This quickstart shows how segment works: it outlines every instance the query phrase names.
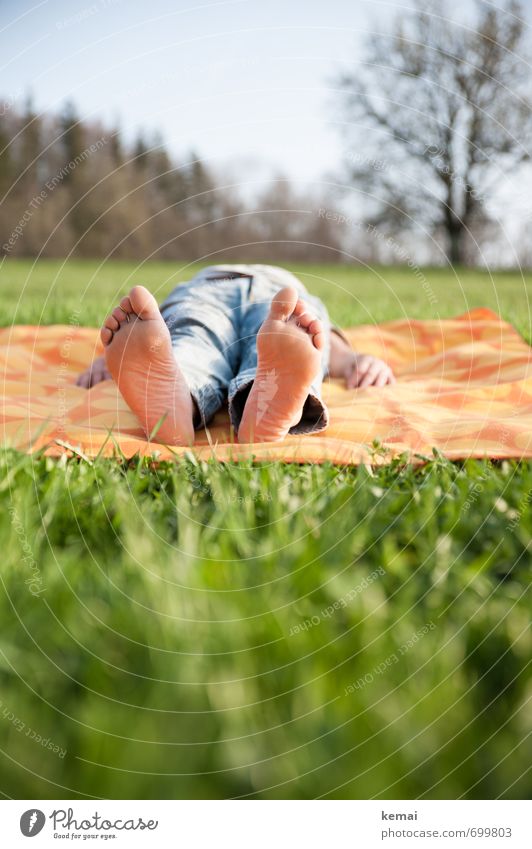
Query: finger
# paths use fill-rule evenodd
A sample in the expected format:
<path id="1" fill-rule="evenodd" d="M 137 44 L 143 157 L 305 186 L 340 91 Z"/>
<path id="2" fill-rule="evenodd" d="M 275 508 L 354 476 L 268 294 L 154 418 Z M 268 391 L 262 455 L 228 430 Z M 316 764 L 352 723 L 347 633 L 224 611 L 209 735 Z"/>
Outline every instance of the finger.
<path id="1" fill-rule="evenodd" d="M 368 358 L 361 357 L 352 366 L 346 377 L 346 384 L 348 388 L 357 388 L 360 384 L 364 376 L 372 364 L 372 360 L 368 357 Z"/>
<path id="2" fill-rule="evenodd" d="M 379 364 L 375 364 L 369 368 L 362 378 L 358 384 L 359 388 L 365 388 L 371 386 L 374 382 L 376 378 L 380 371 L 381 367 Z"/>
<path id="3" fill-rule="evenodd" d="M 383 387 L 388 384 L 390 375 L 389 369 L 383 369 L 377 376 L 374 382 L 374 386 L 379 387 Z"/>
<path id="4" fill-rule="evenodd" d="M 103 367 L 99 370 L 98 370 L 95 376 L 95 382 L 97 383 L 112 379 L 112 377 L 105 367 Z"/>
<path id="5" fill-rule="evenodd" d="M 396 377 L 395 376 L 391 370 L 390 371 L 388 378 L 388 384 L 392 385 L 397 383 Z"/>
<path id="6" fill-rule="evenodd" d="M 106 380 L 111 379 L 111 376 L 107 370 L 104 365 L 100 365 L 94 368 L 92 372 L 91 387 L 96 385 Z"/>
<path id="7" fill-rule="evenodd" d="M 89 388 L 89 375 L 87 371 L 86 371 L 81 374 L 80 374 L 76 380 L 76 385 L 83 388 Z"/>
<path id="8" fill-rule="evenodd" d="M 354 363 L 355 366 L 359 371 L 364 372 L 375 362 L 374 358 L 369 355 L 360 355 L 355 358 Z"/>
<path id="9" fill-rule="evenodd" d="M 346 376 L 346 384 L 347 388 L 357 388 L 361 379 L 362 379 L 363 374 L 360 373 L 359 369 L 355 366 Z"/>

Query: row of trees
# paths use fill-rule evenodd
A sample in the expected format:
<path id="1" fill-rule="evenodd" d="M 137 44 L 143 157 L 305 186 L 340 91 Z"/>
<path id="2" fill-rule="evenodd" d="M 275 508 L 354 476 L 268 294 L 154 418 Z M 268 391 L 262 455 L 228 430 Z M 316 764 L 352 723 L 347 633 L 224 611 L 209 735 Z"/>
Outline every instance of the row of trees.
<path id="1" fill-rule="evenodd" d="M 21 113 L 0 103 L 0 254 L 11 256 L 36 256 L 61 257 L 73 253 L 79 256 L 112 256 L 120 258 L 196 259 L 203 258 L 219 261 L 226 259 L 281 261 L 339 261 L 346 231 L 331 217 L 318 212 L 332 203 L 308 191 L 298 192 L 285 178 L 273 179 L 252 202 L 243 200 L 236 187 L 192 154 L 179 163 L 171 156 L 159 137 L 147 140 L 141 136 L 128 145 L 118 130 L 80 120 L 71 104 L 59 115 L 38 115 L 29 101 Z"/>

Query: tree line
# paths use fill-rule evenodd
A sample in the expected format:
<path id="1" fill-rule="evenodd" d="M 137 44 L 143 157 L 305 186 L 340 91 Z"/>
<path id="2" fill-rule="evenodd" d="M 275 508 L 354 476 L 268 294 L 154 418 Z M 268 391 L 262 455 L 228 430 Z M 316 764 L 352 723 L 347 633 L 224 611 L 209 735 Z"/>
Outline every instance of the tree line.
<path id="1" fill-rule="evenodd" d="M 228 259 L 248 261 L 342 261 L 345 235 L 336 222 L 319 214 L 319 210 L 332 205 L 322 194 L 297 190 L 286 178 L 274 178 L 251 200 L 240 197 L 239 190 L 192 152 L 181 161 L 171 154 L 159 136 L 148 139 L 142 134 L 128 144 L 119 130 L 81 119 L 72 104 L 67 104 L 59 114 L 38 114 L 29 100 L 19 112 L 9 103 L 0 104 L 0 253 L 5 256 L 48 257 L 68 256 L 221 261 Z"/>

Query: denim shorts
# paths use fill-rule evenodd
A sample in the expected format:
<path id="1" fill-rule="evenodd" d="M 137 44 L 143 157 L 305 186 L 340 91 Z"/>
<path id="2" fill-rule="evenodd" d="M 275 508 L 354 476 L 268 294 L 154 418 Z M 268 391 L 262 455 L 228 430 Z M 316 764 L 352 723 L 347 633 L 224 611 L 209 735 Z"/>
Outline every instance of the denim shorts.
<path id="1" fill-rule="evenodd" d="M 285 269 L 263 265 L 217 265 L 205 268 L 188 282 L 177 286 L 161 305 L 160 310 L 170 332 L 175 356 L 199 411 L 198 427 L 206 426 L 223 404 L 228 400 L 231 423 L 237 432 L 246 400 L 256 375 L 257 361 L 257 333 L 268 314 L 272 298 L 284 286 L 294 286 L 301 294 L 303 299 L 324 325 L 325 344 L 322 351 L 321 370 L 311 387 L 299 422 L 289 430 L 292 435 L 322 431 L 328 424 L 328 412 L 321 399 L 321 385 L 328 368 L 330 349 L 330 323 L 326 308 L 320 300 L 307 292 L 301 281 Z"/>

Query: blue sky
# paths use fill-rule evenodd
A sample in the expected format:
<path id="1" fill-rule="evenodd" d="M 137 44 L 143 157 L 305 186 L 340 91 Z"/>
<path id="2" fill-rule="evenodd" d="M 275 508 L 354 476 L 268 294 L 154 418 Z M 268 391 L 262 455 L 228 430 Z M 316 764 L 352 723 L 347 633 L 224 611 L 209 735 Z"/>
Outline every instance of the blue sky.
<path id="1" fill-rule="evenodd" d="M 38 109 L 57 109 L 71 97 L 84 117 L 100 117 L 119 124 L 130 137 L 141 128 L 161 130 L 165 141 L 176 154 L 186 154 L 191 148 L 229 174 L 252 179 L 273 169 L 304 182 L 336 169 L 343 151 L 333 106 L 332 80 L 340 67 L 359 58 L 365 31 L 385 28 L 393 14 L 409 9 L 409 0 L 200 0 L 34 0 L 1 0 L 0 48 L 1 84 L 0 95 L 21 100 L 31 90 Z"/>
<path id="2" fill-rule="evenodd" d="M 114 0 L 46 0 L 42 2 L 2 1 L 1 63 L 2 96 L 21 98 L 31 89 L 38 109 L 57 109 L 68 97 L 75 100 L 82 115 L 117 120 L 129 135 L 142 127 L 161 130 L 166 143 L 178 154 L 194 147 L 202 156 L 229 170 L 235 166 L 253 173 L 265 166 L 304 181 L 337 167 L 342 143 L 334 126 L 331 81 L 341 64 L 357 57 L 363 32 L 376 21 L 380 26 L 400 3 L 360 0 L 219 0 L 215 2 Z"/>

